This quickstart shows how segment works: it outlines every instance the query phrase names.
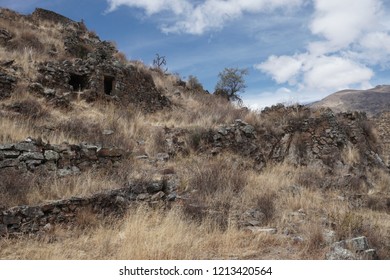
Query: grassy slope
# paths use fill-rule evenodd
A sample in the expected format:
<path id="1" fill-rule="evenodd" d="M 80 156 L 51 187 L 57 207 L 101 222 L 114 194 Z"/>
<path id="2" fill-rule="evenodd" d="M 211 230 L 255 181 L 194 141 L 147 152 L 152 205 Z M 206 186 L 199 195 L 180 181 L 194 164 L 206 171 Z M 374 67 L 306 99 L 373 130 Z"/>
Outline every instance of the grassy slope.
<path id="1" fill-rule="evenodd" d="M 132 156 L 121 166 L 111 169 L 94 170 L 69 178 L 30 178 L 26 180 L 7 174 L 2 174 L 2 181 L 12 187 L 16 185 L 24 187 L 20 191 L 3 197 L 2 205 L 34 204 L 48 200 L 87 195 L 103 189 L 120 187 L 132 179 L 146 179 L 159 176 L 167 169 L 173 170 L 179 180 L 179 192 L 184 197 L 191 195 L 191 201 L 181 200 L 170 210 L 132 209 L 124 219 L 97 221 L 95 217 L 87 213 L 80 222 L 80 226 L 71 230 L 57 227 L 43 239 L 0 239 L 0 259 L 209 259 L 217 258 L 262 259 L 322 259 L 330 247 L 324 235 L 325 230 L 334 230 L 338 239 L 363 235 L 368 237 L 371 247 L 377 248 L 380 258 L 390 259 L 390 245 L 387 239 L 390 231 L 389 214 L 387 210 L 377 207 L 374 199 L 372 209 L 351 208 L 344 190 L 335 189 L 327 190 L 316 187 L 323 181 L 329 179 L 316 166 L 300 167 L 290 166 L 282 163 L 268 166 L 261 172 L 254 171 L 246 159 L 237 154 L 223 153 L 215 158 L 197 151 L 196 145 L 187 144 L 188 155 L 175 157 L 167 162 L 151 163 L 134 159 L 138 155 L 147 154 L 151 157 L 164 150 L 164 143 L 160 140 L 165 127 L 192 131 L 212 129 L 221 124 L 229 124 L 239 118 L 265 130 L 278 130 L 273 119 L 266 119 L 258 113 L 243 110 L 212 96 L 181 88 L 181 95 L 176 94 L 178 77 L 149 70 L 145 65 L 132 61 L 127 62 L 152 73 L 156 84 L 172 101 L 172 107 L 150 114 L 138 110 L 136 106 L 118 107 L 112 103 L 101 101 L 91 104 L 81 100 L 72 101 L 70 111 L 55 108 L 46 101 L 31 94 L 26 85 L 35 78 L 34 63 L 48 59 L 46 52 L 34 47 L 9 49 L 0 46 L 0 60 L 11 58 L 19 68 L 17 74 L 21 80 L 11 98 L 0 101 L 0 143 L 18 142 L 30 136 L 54 143 L 68 142 L 77 143 L 84 141 L 118 146 L 132 152 Z M 2 25 L 17 34 L 16 41 L 37 36 L 44 45 L 54 44 L 59 53 L 58 58 L 65 56 L 61 39 L 61 27 L 42 23 L 37 29 L 21 19 L 12 25 L 3 21 Z M 238 228 L 239 216 L 248 209 L 261 209 L 266 216 L 261 226 L 278 228 L 277 234 L 254 234 Z M 372 170 L 369 177 L 375 187 L 369 191 L 374 194 L 390 194 L 390 175 L 382 171 Z M 191 207 L 191 203 L 200 203 L 215 215 L 204 215 L 201 210 Z M 356 162 L 358 155 L 352 150 L 345 153 L 346 161 Z M 111 136 L 102 136 L 103 129 L 111 129 L 116 132 Z M 290 186 L 301 186 L 298 190 Z M 279 121 L 286 116 L 278 116 Z M 15 106 L 22 109 L 14 110 Z"/>

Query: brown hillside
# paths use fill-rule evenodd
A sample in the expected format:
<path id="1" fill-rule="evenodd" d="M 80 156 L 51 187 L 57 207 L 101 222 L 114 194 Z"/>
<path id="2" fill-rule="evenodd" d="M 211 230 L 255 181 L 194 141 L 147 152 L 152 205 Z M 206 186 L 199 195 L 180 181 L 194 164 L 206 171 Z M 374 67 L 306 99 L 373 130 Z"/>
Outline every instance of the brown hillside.
<path id="1" fill-rule="evenodd" d="M 363 112 L 336 112 L 329 109 L 300 106 L 276 106 L 257 112 L 243 108 L 204 91 L 201 84 L 194 78 L 186 82 L 178 76 L 129 60 L 117 50 L 114 43 L 101 40 L 83 24 L 49 11 L 38 9 L 31 15 L 21 15 L 9 10 L 0 9 L 0 259 L 390 259 L 390 175 L 386 160 L 387 143 L 382 146 L 388 132 L 386 117 L 377 119 L 379 131 Z M 373 90 L 375 96 L 387 92 L 385 86 Z"/>
<path id="2" fill-rule="evenodd" d="M 389 110 L 390 106 L 390 86 L 386 85 L 382 85 L 376 87 L 372 89 L 364 90 L 346 90 L 340 91 L 330 95 L 322 100 L 309 105 L 313 108 L 330 108 L 336 112 L 358 111 L 365 112 L 369 116 L 374 116 L 381 113 Z"/>

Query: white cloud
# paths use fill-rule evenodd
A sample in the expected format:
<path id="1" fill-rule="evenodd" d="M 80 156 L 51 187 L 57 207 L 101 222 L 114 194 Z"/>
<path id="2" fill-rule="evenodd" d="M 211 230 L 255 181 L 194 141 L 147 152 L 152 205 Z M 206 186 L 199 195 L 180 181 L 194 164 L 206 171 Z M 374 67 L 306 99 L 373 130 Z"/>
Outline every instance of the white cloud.
<path id="1" fill-rule="evenodd" d="M 298 76 L 299 72 L 303 65 L 303 61 L 299 57 L 295 56 L 278 56 L 280 57 L 274 56 L 269 57 L 268 60 L 262 63 L 254 66 L 254 67 L 267 73 L 271 73 L 274 80 L 278 83 L 288 83 L 292 85 L 296 84 L 297 74 Z"/>
<path id="2" fill-rule="evenodd" d="M 280 8 L 291 9 L 289 8 L 300 6 L 304 0 L 248 0 L 244 1 L 240 0 L 200 0 L 196 1 L 184 0 L 163 0 L 159 1 L 151 0 L 107 0 L 109 4 L 109 13 L 124 5 L 130 7 L 144 9 L 146 14 L 150 16 L 157 13 L 166 12 L 172 13 L 173 17 L 167 22 L 163 22 L 161 28 L 163 32 L 170 33 L 186 33 L 199 35 L 211 30 L 217 30 L 223 28 L 228 22 L 241 17 L 245 14 L 256 14 L 265 11 L 271 11 Z"/>
<path id="3" fill-rule="evenodd" d="M 378 24 L 378 19 L 381 13 L 381 2 L 378 0 L 341 0 L 314 0 L 315 8 L 314 18 L 310 24 L 310 29 L 313 34 L 322 36 L 326 39 L 325 43 L 331 52 L 335 48 L 344 48 L 346 47 L 360 37 L 363 32 L 376 28 Z M 316 42 L 310 46 L 312 53 L 319 47 L 319 42 Z M 321 50 L 323 53 L 326 49 L 325 50 Z"/>
<path id="4" fill-rule="evenodd" d="M 158 1 L 152 0 L 107 0 L 109 4 L 108 12 L 111 12 L 119 8 L 120 6 L 125 5 L 130 7 L 139 8 L 145 10 L 146 14 L 150 16 L 157 13 L 164 11 L 170 11 L 177 15 L 182 13 L 186 13 L 187 10 L 191 8 L 191 4 L 186 0 L 160 0 Z"/>
<path id="5" fill-rule="evenodd" d="M 374 75 L 373 71 L 365 66 L 345 58 L 334 56 L 323 56 L 319 57 L 311 58 L 306 62 L 306 67 L 304 75 L 304 84 L 306 88 L 313 89 L 317 88 L 320 89 L 334 89 L 338 90 L 358 84 L 360 87 L 364 87 Z"/>
<path id="6" fill-rule="evenodd" d="M 307 48 L 305 52 L 292 55 L 271 56 L 262 63 L 255 65 L 255 68 L 269 75 L 279 84 L 287 83 L 291 85 L 297 85 L 297 89 L 304 91 L 334 91 L 353 86 L 363 88 L 371 86 L 370 81 L 374 75 L 374 71 L 369 68 L 379 64 L 386 65 L 390 63 L 390 36 L 386 29 L 384 14 L 381 10 L 382 2 L 378 0 L 313 0 L 315 10 L 308 26 L 313 35 L 318 37 L 307 44 Z"/>
<path id="7" fill-rule="evenodd" d="M 367 84 L 374 74 L 372 70 L 347 58 L 336 56 L 317 56 L 307 53 L 291 56 L 271 56 L 264 62 L 255 66 L 255 68 L 271 76 L 278 84 L 288 83 L 291 85 L 297 85 L 302 90 L 336 90 L 345 88 L 349 86 L 356 85 L 363 87 Z"/>

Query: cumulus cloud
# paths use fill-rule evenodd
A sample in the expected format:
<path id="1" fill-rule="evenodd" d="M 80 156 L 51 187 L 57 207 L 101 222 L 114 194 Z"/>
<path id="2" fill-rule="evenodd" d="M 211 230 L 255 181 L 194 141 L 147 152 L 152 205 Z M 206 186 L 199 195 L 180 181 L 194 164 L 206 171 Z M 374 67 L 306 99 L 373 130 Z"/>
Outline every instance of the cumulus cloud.
<path id="1" fill-rule="evenodd" d="M 272 55 L 265 61 L 254 66 L 255 68 L 269 75 L 279 84 L 287 83 L 291 85 L 295 85 L 302 91 L 319 90 L 337 90 L 353 86 L 363 88 L 370 86 L 370 81 L 374 75 L 374 71 L 369 68 L 377 64 L 386 65 L 390 60 L 390 36 L 383 24 L 384 17 L 382 13 L 380 0 L 314 0 L 314 10 L 312 18 L 308 25 L 310 32 L 318 38 L 308 43 L 305 52 L 288 56 L 284 55 L 278 56 Z"/>
<path id="2" fill-rule="evenodd" d="M 225 24 L 233 20 L 241 17 L 245 14 L 256 14 L 265 11 L 271 11 L 280 8 L 289 8 L 299 6 L 305 0 L 248 0 L 244 1 L 240 0 L 200 0 L 196 1 L 184 0 L 161 0 L 157 1 L 153 0 L 107 0 L 109 4 L 108 12 L 112 12 L 122 6 L 126 6 L 134 8 L 139 8 L 144 10 L 146 14 L 150 16 L 157 13 L 168 12 L 175 17 L 168 22 L 163 22 L 161 26 L 162 31 L 168 33 L 187 33 L 200 35 L 211 30 L 217 30 L 223 28 Z"/>
<path id="3" fill-rule="evenodd" d="M 361 36 L 361 34 L 368 30 L 371 30 L 377 27 L 379 17 L 381 13 L 381 2 L 378 0 L 342 0 L 315 0 L 314 3 L 315 7 L 315 11 L 312 22 L 310 24 L 310 29 L 313 34 L 323 36 L 327 41 L 323 41 L 330 49 L 330 50 L 348 47 L 352 43 Z M 313 47 L 318 45 L 319 41 L 314 43 L 311 48 L 312 52 L 317 49 Z"/>
<path id="4" fill-rule="evenodd" d="M 254 67 L 257 68 L 265 72 L 272 73 L 273 79 L 278 83 L 288 83 L 292 85 L 296 84 L 296 80 L 304 61 L 298 56 L 278 56 L 280 57 L 274 56 L 269 57 L 267 61 Z"/>

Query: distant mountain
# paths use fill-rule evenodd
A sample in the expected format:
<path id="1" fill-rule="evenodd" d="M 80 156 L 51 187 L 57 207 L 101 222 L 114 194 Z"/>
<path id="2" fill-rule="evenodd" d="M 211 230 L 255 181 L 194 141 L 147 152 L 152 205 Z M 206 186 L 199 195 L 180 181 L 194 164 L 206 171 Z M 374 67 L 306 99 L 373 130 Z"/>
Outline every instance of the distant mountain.
<path id="1" fill-rule="evenodd" d="M 320 101 L 312 103 L 309 107 L 315 108 L 324 107 L 328 107 L 336 112 L 349 111 L 359 111 L 366 112 L 368 116 L 374 116 L 386 111 L 390 111 L 390 85 L 379 85 L 374 88 L 366 90 L 343 90 L 332 94 L 328 96 Z"/>

